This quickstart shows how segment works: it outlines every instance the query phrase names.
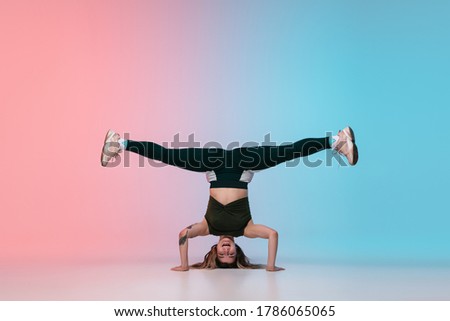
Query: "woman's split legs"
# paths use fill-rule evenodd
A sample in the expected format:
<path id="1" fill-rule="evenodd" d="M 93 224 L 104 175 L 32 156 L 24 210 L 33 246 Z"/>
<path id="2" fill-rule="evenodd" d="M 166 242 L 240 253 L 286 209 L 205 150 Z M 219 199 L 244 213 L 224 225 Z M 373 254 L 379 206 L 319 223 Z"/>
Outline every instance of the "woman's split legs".
<path id="1" fill-rule="evenodd" d="M 243 147 L 230 150 L 226 150 L 219 148 L 193 148 L 171 149 L 152 142 L 127 140 L 122 139 L 119 134 L 109 130 L 105 138 L 101 159 L 102 166 L 106 166 L 110 160 L 123 150 L 131 151 L 148 158 L 191 171 L 204 172 L 211 170 L 215 170 L 226 167 L 231 167 L 243 169 L 260 170 L 272 167 L 295 158 L 308 156 L 326 149 L 333 149 L 347 158 L 349 165 L 355 165 L 358 160 L 358 150 L 356 145 L 354 132 L 350 127 L 346 127 L 333 137 L 335 141 L 331 142 L 329 137 L 303 139 L 291 144 L 272 146 Z"/>

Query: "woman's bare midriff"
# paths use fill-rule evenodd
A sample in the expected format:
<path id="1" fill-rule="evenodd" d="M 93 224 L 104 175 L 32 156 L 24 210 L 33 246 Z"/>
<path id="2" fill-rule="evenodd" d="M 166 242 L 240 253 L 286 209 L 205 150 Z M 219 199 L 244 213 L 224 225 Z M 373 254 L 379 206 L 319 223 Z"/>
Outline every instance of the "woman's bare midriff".
<path id="1" fill-rule="evenodd" d="M 248 190 L 246 189 L 232 188 L 210 188 L 210 195 L 219 202 L 224 205 L 225 205 L 234 201 L 248 196 Z"/>

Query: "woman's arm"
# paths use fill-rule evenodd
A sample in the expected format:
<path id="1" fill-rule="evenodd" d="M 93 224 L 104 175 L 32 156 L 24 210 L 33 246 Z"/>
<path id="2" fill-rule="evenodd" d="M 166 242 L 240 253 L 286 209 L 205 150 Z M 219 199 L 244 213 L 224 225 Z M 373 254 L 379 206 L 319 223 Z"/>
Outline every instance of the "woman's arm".
<path id="1" fill-rule="evenodd" d="M 254 224 L 250 221 L 244 232 L 244 236 L 251 238 L 261 238 L 268 239 L 268 257 L 266 271 L 278 271 L 285 269 L 280 267 L 275 266 L 276 257 L 278 244 L 278 232 L 275 230 L 266 226 L 259 224 Z"/>
<path id="2" fill-rule="evenodd" d="M 187 227 L 180 231 L 179 236 L 179 249 L 180 253 L 181 265 L 173 268 L 170 270 L 177 271 L 189 271 L 188 254 L 188 239 L 193 238 L 197 236 L 202 236 L 210 234 L 207 225 L 206 219 L 202 219 L 204 220 L 198 223 L 195 223 Z"/>

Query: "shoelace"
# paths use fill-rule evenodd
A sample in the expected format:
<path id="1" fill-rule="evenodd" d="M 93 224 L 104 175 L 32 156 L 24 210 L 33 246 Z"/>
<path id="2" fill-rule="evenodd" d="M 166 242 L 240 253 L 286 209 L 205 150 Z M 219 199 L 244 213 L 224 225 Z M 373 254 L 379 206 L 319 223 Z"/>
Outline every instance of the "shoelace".
<path id="1" fill-rule="evenodd" d="M 111 157 L 110 160 L 113 159 L 115 160 L 117 156 L 118 156 L 121 151 L 120 147 L 120 143 L 118 142 L 111 141 L 106 143 L 108 152 L 113 153 L 115 154 L 113 156 L 109 156 Z M 117 151 L 114 152 L 109 150 L 109 147 L 113 146 L 111 147 L 116 147 L 118 148 Z M 115 145 L 117 144 L 118 146 Z"/>

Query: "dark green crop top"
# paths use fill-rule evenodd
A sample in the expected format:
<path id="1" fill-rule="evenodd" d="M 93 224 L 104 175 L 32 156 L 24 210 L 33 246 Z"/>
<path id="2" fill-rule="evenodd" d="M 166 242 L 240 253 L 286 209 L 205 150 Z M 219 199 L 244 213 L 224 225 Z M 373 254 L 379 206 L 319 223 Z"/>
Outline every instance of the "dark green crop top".
<path id="1" fill-rule="evenodd" d="M 243 235 L 245 228 L 252 217 L 250 211 L 248 197 L 245 197 L 224 205 L 222 204 L 212 197 L 210 197 L 207 210 L 205 216 L 208 226 L 210 234 L 218 236 L 223 235 L 228 235 L 236 237 Z"/>

